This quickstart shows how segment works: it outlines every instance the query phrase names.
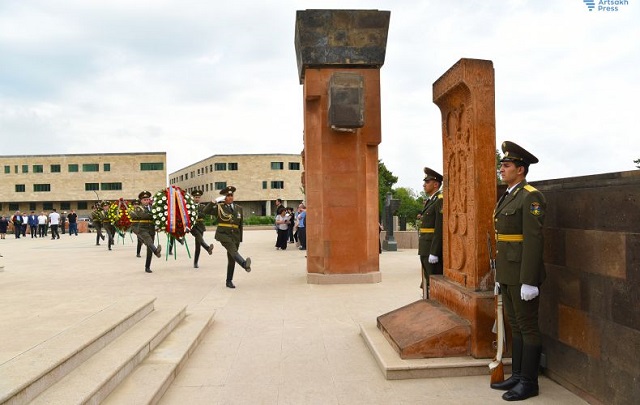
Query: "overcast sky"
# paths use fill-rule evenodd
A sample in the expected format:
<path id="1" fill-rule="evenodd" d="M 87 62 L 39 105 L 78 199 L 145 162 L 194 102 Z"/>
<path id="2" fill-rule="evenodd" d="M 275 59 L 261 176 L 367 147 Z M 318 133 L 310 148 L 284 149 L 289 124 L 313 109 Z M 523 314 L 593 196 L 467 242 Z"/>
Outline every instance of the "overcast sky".
<path id="1" fill-rule="evenodd" d="M 529 181 L 636 169 L 633 160 L 640 158 L 640 0 L 630 0 L 615 11 L 589 10 L 583 0 L 444 1 L 440 0 L 337 1 L 269 0 L 236 1 L 142 0 L 0 0 L 0 131 L 3 155 L 166 151 L 168 173 L 215 154 L 298 153 L 302 150 L 302 87 L 298 81 L 294 42 L 295 10 L 326 8 L 390 10 L 391 14 L 386 60 L 381 72 L 382 112 L 382 141 L 378 156 L 399 179 L 398 186 L 421 190 L 424 165 L 442 170 L 440 111 L 432 101 L 432 84 L 460 58 L 490 59 L 494 64 L 496 83 L 496 142 L 511 140 L 533 152 L 541 161 L 530 170 Z"/>

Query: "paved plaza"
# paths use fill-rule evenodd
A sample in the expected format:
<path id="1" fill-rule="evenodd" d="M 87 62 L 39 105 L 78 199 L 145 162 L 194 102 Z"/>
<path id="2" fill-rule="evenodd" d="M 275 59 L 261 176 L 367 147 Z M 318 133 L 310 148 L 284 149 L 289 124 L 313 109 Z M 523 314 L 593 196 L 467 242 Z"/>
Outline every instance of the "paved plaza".
<path id="1" fill-rule="evenodd" d="M 25 352 L 70 327 L 108 303 L 133 297 L 156 297 L 156 307 L 179 305 L 207 307 L 215 311 L 213 323 L 161 400 L 160 404 L 266 404 L 271 405 L 330 404 L 503 404 L 500 392 L 489 389 L 489 376 L 457 377 L 402 380 L 386 380 L 360 334 L 360 325 L 375 323 L 376 317 L 419 299 L 419 260 L 415 249 L 385 252 L 380 257 L 382 283 L 359 285 L 311 285 L 306 282 L 305 252 L 292 246 L 284 252 L 275 250 L 276 233 L 272 230 L 247 230 L 240 248 L 241 254 L 251 257 L 253 272 L 236 269 L 235 290 L 225 288 L 226 254 L 216 241 L 213 256 L 201 254 L 199 270 L 194 269 L 185 248 L 178 245 L 177 258 L 165 258 L 166 246 L 163 238 L 163 258 L 153 258 L 152 274 L 144 273 L 144 258 L 135 258 L 135 242 L 128 235 L 109 252 L 105 244 L 95 247 L 95 234 L 64 235 L 58 240 L 8 237 L 0 242 L 0 252 L 5 268 L 0 274 L 0 365 Z M 547 378 L 540 377 L 540 396 L 527 400 L 526 404 L 585 404 L 583 400 Z M 213 232 L 207 232 L 204 238 L 213 244 Z M 193 238 L 189 237 L 189 246 L 193 250 Z"/>

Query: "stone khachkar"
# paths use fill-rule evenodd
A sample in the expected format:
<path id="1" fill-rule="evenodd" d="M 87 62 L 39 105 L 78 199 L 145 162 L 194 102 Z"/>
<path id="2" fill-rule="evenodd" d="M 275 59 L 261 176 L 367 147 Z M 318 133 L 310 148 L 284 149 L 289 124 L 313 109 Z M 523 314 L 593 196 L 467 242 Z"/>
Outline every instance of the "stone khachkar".
<path id="1" fill-rule="evenodd" d="M 303 84 L 304 124 L 304 182 L 307 210 L 307 281 L 313 284 L 338 283 L 373 283 L 382 280 L 379 269 L 378 146 L 381 140 L 380 95 L 380 68 L 384 62 L 390 12 L 373 10 L 305 10 L 296 12 L 295 45 L 300 83 Z"/>
<path id="2" fill-rule="evenodd" d="M 402 358 L 416 358 L 470 355 L 476 358 L 491 358 L 495 353 L 492 343 L 496 337 L 491 331 L 494 319 L 493 276 L 490 272 L 487 240 L 495 246 L 492 218 L 496 200 L 495 117 L 494 71 L 492 62 L 487 60 L 461 59 L 433 84 L 433 101 L 441 109 L 444 171 L 443 246 L 444 276 L 431 276 L 430 300 L 418 301 L 379 317 L 377 325 Z"/>

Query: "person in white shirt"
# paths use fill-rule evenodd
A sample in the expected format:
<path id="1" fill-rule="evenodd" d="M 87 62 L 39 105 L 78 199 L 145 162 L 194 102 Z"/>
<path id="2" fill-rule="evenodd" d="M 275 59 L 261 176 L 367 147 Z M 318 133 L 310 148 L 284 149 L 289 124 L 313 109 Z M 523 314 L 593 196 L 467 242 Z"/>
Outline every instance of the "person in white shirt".
<path id="1" fill-rule="evenodd" d="M 60 239 L 59 233 L 58 232 L 58 228 L 60 221 L 60 214 L 56 213 L 56 209 L 53 209 L 51 213 L 49 215 L 49 221 L 51 229 L 52 239 Z"/>
<path id="2" fill-rule="evenodd" d="M 46 235 L 47 216 L 42 211 L 41 213 L 38 217 L 38 236 L 42 238 Z"/>

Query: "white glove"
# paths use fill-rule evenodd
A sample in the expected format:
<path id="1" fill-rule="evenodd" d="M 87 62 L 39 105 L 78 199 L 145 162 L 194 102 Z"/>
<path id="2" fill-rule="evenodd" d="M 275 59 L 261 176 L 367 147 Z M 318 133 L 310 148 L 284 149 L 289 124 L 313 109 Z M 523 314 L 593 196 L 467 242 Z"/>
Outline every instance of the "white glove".
<path id="1" fill-rule="evenodd" d="M 525 284 L 523 284 L 521 288 L 521 296 L 522 300 L 527 301 L 529 301 L 535 298 L 539 295 L 539 291 L 538 287 Z"/>
<path id="2" fill-rule="evenodd" d="M 500 293 L 500 284 L 499 282 L 495 282 L 494 291 L 494 295 L 499 295 Z"/>
<path id="3" fill-rule="evenodd" d="M 428 260 L 428 261 L 430 264 L 434 264 L 438 263 L 438 257 L 430 254 Z"/>
<path id="4" fill-rule="evenodd" d="M 215 202 L 219 203 L 225 200 L 225 196 L 220 196 L 216 198 L 215 201 Z"/>

